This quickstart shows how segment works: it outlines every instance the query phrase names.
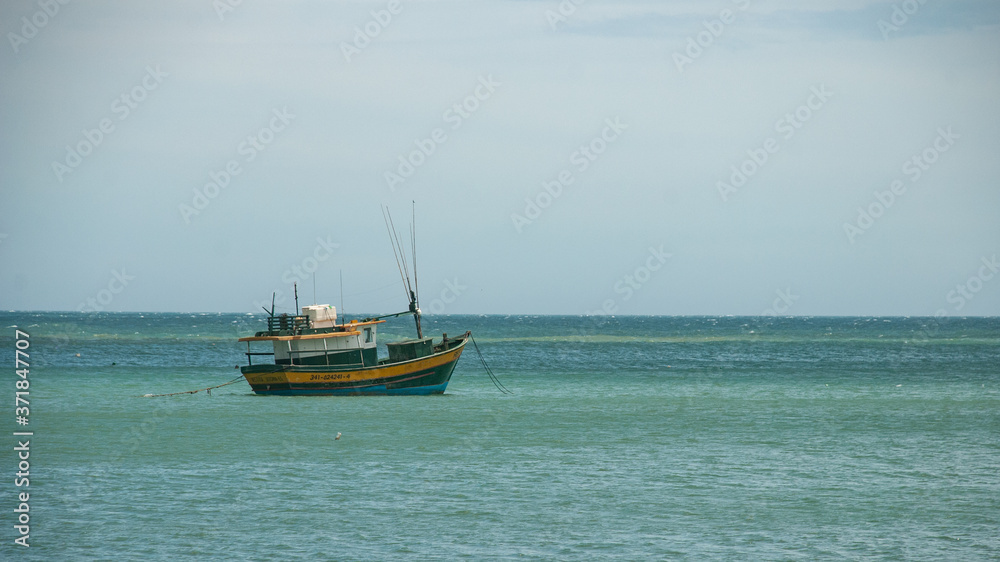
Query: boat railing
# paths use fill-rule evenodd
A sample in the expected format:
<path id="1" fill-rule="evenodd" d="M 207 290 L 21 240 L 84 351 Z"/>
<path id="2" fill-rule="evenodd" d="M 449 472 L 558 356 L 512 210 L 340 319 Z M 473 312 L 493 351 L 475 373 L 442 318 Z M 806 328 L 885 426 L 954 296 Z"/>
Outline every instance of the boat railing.
<path id="1" fill-rule="evenodd" d="M 364 361 L 357 363 L 339 363 L 333 364 L 329 361 L 332 356 L 337 354 L 337 352 L 332 353 L 328 351 L 325 352 L 317 350 L 288 350 L 287 352 L 289 355 L 291 365 L 302 365 L 301 360 L 301 356 L 304 354 L 310 354 L 309 357 L 323 357 L 325 361 L 325 366 L 329 366 L 334 365 L 338 367 L 365 367 Z M 295 361 L 299 359 L 299 363 Z"/>
<path id="2" fill-rule="evenodd" d="M 248 352 L 250 351 L 244 353 L 247 357 L 248 365 L 253 365 L 252 360 L 252 356 L 275 356 L 274 352 Z M 290 351 L 290 365 L 302 365 L 302 363 L 296 361 L 296 357 L 307 351 Z M 339 367 L 365 367 L 365 365 L 362 361 L 361 363 L 342 363 L 336 365 Z M 329 360 L 330 354 L 326 354 L 325 359 L 325 365 L 330 366 L 331 364 Z"/>
<path id="3" fill-rule="evenodd" d="M 268 331 L 270 335 L 276 335 L 280 332 L 290 332 L 295 335 L 305 329 L 310 328 L 309 316 L 299 315 L 291 315 L 283 314 L 278 316 L 272 316 L 268 318 Z"/>
<path id="4" fill-rule="evenodd" d="M 265 355 L 275 356 L 274 352 L 249 352 L 249 343 L 248 341 L 248 351 L 244 353 L 247 357 L 248 365 L 252 365 L 252 356 L 267 356 Z"/>
<path id="5" fill-rule="evenodd" d="M 289 365 L 302 365 L 301 358 L 302 354 L 309 354 L 310 357 L 322 356 L 326 366 L 335 365 L 339 367 L 366 367 L 364 361 L 357 363 L 338 363 L 334 364 L 330 362 L 330 358 L 337 353 L 323 352 L 316 350 L 294 350 L 288 349 L 287 353 L 289 356 Z M 247 356 L 248 365 L 253 365 L 252 360 L 254 356 L 275 356 L 275 352 L 254 352 L 250 351 L 250 343 L 248 340 L 247 345 L 247 351 L 243 353 Z"/>

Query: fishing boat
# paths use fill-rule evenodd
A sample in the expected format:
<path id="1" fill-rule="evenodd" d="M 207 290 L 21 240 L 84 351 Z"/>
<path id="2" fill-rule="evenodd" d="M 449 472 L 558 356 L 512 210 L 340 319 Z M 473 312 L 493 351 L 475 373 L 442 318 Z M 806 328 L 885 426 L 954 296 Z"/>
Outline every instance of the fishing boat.
<path id="1" fill-rule="evenodd" d="M 444 393 L 456 365 L 471 335 L 469 331 L 457 337 L 449 337 L 445 332 L 439 342 L 423 335 L 417 296 L 415 242 L 413 246 L 413 284 L 411 284 L 403 248 L 386 209 L 384 215 L 403 283 L 409 298 L 409 309 L 403 312 L 338 323 L 336 307 L 326 304 L 315 304 L 299 308 L 296 286 L 296 315 L 274 315 L 273 299 L 266 330 L 238 340 L 247 343 L 247 364 L 240 369 L 254 393 L 276 395 L 423 395 Z M 410 314 L 415 318 L 416 338 L 386 343 L 387 357 L 378 357 L 377 328 L 389 318 Z M 252 343 L 270 342 L 271 351 L 253 351 Z M 253 358 L 272 355 L 274 362 L 253 364 Z M 415 232 L 411 225 L 411 241 Z"/>
<path id="2" fill-rule="evenodd" d="M 302 314 L 273 316 L 268 318 L 268 330 L 238 340 L 247 343 L 248 365 L 242 367 L 241 372 L 255 393 L 279 395 L 413 395 L 440 394 L 444 392 L 471 332 L 450 338 L 444 333 L 439 343 L 421 334 L 416 338 L 386 344 L 388 356 L 380 359 L 377 354 L 377 327 L 386 321 L 383 317 L 337 323 L 336 308 L 329 305 L 302 306 Z M 271 342 L 273 352 L 253 352 L 250 345 L 255 342 Z M 263 355 L 274 356 L 273 363 L 253 364 L 253 357 Z M 419 308 L 416 313 L 419 323 Z"/>

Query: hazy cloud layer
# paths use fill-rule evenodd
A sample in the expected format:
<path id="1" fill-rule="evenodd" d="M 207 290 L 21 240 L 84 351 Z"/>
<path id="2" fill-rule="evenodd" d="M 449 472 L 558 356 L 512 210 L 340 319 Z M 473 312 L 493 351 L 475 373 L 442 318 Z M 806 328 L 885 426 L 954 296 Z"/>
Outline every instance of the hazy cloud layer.
<path id="1" fill-rule="evenodd" d="M 389 204 L 401 230 L 409 228 L 410 201 L 416 201 L 421 301 L 442 313 L 793 314 L 1000 314 L 1000 278 L 990 266 L 1000 250 L 1000 109 L 1000 4 L 982 1 L 703 2 L 232 2 L 220 0 L 163 4 L 8 2 L 0 6 L 0 26 L 8 43 L 0 52 L 0 209 L 0 307 L 7 309 L 253 311 L 276 290 L 290 296 L 292 281 L 311 302 L 314 273 L 318 301 L 338 303 L 340 270 L 348 310 L 385 313 L 406 307 L 378 206 Z"/>

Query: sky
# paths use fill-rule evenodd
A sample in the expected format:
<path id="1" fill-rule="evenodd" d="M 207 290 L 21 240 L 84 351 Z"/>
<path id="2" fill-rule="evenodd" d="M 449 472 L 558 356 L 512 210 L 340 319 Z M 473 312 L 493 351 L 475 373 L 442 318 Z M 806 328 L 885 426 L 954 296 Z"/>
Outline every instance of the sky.
<path id="1" fill-rule="evenodd" d="M 330 303 L 356 314 L 404 311 L 408 305 L 381 211 L 387 205 L 410 257 L 410 225 L 415 223 L 420 308 L 427 314 L 810 315 L 1000 316 L 1000 4 L 992 0 L 778 0 L 620 1 L 579 0 L 282 2 L 207 0 L 154 3 L 37 0 L 0 3 L 0 241 L 0 310 L 257 312 L 275 296 L 278 311 L 292 312 L 296 282 L 300 304 Z"/>

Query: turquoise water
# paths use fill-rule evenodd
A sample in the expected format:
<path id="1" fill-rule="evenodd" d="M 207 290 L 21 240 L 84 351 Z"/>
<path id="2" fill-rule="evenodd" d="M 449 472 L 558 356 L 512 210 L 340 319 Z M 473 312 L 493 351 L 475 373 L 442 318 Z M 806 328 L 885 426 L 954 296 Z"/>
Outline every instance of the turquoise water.
<path id="1" fill-rule="evenodd" d="M 39 560 L 104 559 L 569 559 L 999 559 L 1000 548 L 1000 319 L 856 318 L 737 318 L 457 316 L 425 318 L 425 332 L 459 334 L 471 328 L 493 370 L 513 395 L 503 395 L 491 383 L 470 346 L 443 397 L 256 397 L 242 381 L 211 392 L 154 398 L 141 396 L 203 388 L 233 380 L 245 358 L 236 338 L 260 328 L 264 316 L 214 314 L 1 313 L 0 358 L 13 366 L 15 325 L 30 334 L 30 422 L 26 428 L 13 423 L 14 370 L 5 370 L 7 451 L 0 456 L 1 558 Z M 15 488 L 15 430 L 31 430 L 30 488 Z M 14 510 L 17 491 L 30 491 L 30 548 L 15 546 Z M 412 319 L 392 320 L 382 335 L 391 340 L 411 335 Z"/>

